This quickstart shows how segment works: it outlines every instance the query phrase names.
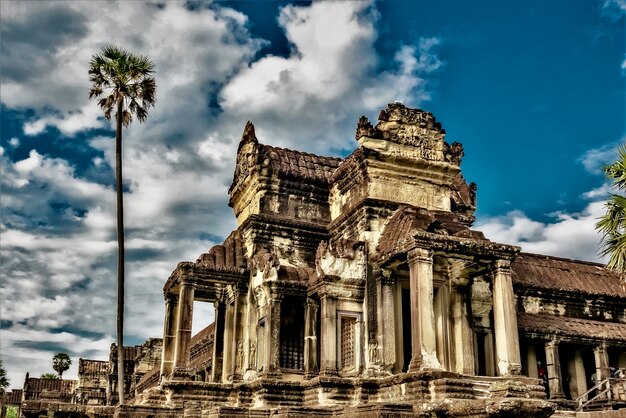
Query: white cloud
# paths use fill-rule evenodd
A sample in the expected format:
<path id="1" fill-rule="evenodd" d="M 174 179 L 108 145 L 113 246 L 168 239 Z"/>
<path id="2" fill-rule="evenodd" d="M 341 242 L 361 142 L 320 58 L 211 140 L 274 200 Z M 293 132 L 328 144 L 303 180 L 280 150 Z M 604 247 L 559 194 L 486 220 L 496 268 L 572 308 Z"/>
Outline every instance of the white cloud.
<path id="1" fill-rule="evenodd" d="M 617 143 L 609 143 L 597 148 L 589 150 L 582 156 L 581 156 L 579 160 L 588 172 L 594 174 L 601 174 L 603 167 L 615 161 L 617 157 Z M 626 142 L 626 136 L 619 141 L 622 143 Z"/>
<path id="2" fill-rule="evenodd" d="M 475 229 L 483 231 L 486 237 L 494 241 L 521 246 L 523 251 L 533 253 L 546 254 L 590 261 L 603 262 L 598 253 L 600 246 L 600 236 L 595 229 L 596 219 L 604 213 L 604 201 L 595 201 L 590 203 L 580 213 L 553 213 L 554 221 L 550 222 L 539 222 L 530 218 L 521 211 L 512 211 L 503 216 L 480 219 L 475 225 Z"/>
<path id="3" fill-rule="evenodd" d="M 278 145 L 322 152 L 330 148 L 351 148 L 355 122 L 360 114 L 376 112 L 390 102 L 401 101 L 416 106 L 429 97 L 423 75 L 439 68 L 441 63 L 431 50 L 440 42 L 435 38 L 416 40 L 418 46 L 402 45 L 394 56 L 397 69 L 382 71 L 374 45 L 377 35 L 375 28 L 377 13 L 368 2 L 319 2 L 308 7 L 286 6 L 280 14 L 279 21 L 292 45 L 289 57 L 267 56 L 255 62 L 232 79 L 221 93 L 221 104 L 230 117 L 264 122 L 256 125 L 259 138 L 269 138 Z"/>
<path id="4" fill-rule="evenodd" d="M 154 58 L 157 71 L 157 103 L 146 124 L 133 123 L 124 133 L 125 220 L 127 251 L 127 336 L 138 339 L 161 335 L 163 314 L 162 285 L 178 261 L 195 258 L 213 244 L 206 236 L 225 237 L 236 225 L 227 201 L 238 139 L 245 121 L 253 118 L 261 141 L 328 154 L 330 149 L 353 148 L 354 125 L 361 114 L 373 113 L 395 99 L 416 106 L 429 97 L 425 76 L 443 65 L 434 52 L 438 38 L 415 39 L 414 44 L 398 46 L 392 65 L 383 67 L 375 49 L 377 13 L 371 4 L 360 2 L 319 2 L 308 7 L 286 6 L 278 18 L 293 49 L 288 57 L 254 57 L 264 42 L 249 36 L 247 16 L 216 4 L 190 11 L 181 3 L 165 2 L 163 8 L 141 2 L 2 2 L 3 65 L 1 103 L 11 109 L 32 109 L 35 116 L 24 123 L 24 134 L 33 137 L 53 126 L 68 138 L 86 129 L 110 126 L 94 101 L 88 101 L 87 67 L 90 56 L 106 43 L 117 43 Z M 27 140 L 33 147 L 26 159 L 12 163 L 1 147 L 2 189 L 2 275 L 14 279 L 0 284 L 0 298 L 23 306 L 12 311 L 2 302 L 0 314 L 12 324 L 2 330 L 2 353 L 15 353 L 5 362 L 11 374 L 25 371 L 26 365 L 35 376 L 48 371 L 52 347 L 38 344 L 45 340 L 89 356 L 105 356 L 114 333 L 116 257 L 114 174 L 104 172 L 114 165 L 114 138 L 97 136 L 83 144 L 98 152 L 83 175 L 66 160 L 48 157 L 34 138 Z M 91 170 L 111 175 L 106 185 L 88 176 Z M 198 308 L 199 317 L 210 318 L 211 310 Z M 70 330 L 71 338 L 54 328 Z M 104 6 L 118 13 L 101 13 Z M 25 329 L 21 343 L 15 337 Z M 26 340 L 34 345 L 28 349 L 23 346 Z M 69 153 L 75 144 L 68 140 Z M 220 103 L 221 110 L 209 104 Z"/>

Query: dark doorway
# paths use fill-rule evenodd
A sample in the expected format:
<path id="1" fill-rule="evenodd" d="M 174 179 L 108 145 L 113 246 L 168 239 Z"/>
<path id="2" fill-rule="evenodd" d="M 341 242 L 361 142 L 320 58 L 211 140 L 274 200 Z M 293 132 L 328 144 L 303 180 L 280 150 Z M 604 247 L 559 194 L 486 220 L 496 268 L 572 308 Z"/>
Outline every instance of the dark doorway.
<path id="1" fill-rule="evenodd" d="M 402 371 L 407 373 L 412 355 L 412 346 L 411 342 L 412 338 L 411 331 L 411 313 L 410 290 L 402 287 L 401 292 L 402 319 L 403 351 L 403 362 Z"/>
<path id="2" fill-rule="evenodd" d="M 280 346 L 280 368 L 304 371 L 304 300 L 300 298 L 290 297 L 285 297 L 282 302 L 281 307 Z"/>

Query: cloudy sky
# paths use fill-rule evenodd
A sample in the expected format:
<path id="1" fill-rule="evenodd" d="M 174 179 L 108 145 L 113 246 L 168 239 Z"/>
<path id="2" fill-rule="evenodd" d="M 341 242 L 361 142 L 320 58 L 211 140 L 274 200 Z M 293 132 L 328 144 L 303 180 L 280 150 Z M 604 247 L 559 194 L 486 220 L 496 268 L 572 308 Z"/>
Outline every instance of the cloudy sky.
<path id="1" fill-rule="evenodd" d="M 446 129 L 449 140 L 465 144 L 464 175 L 478 184 L 478 227 L 494 240 L 523 246 L 523 250 L 597 261 L 598 237 L 592 227 L 609 193 L 599 168 L 614 158 L 615 146 L 625 140 L 625 0 L 593 1 L 544 1 L 366 2 L 319 3 L 221 2 L 32 2 L 4 1 L 0 3 L 1 211 L 0 353 L 14 387 L 21 387 L 26 370 L 35 376 L 51 370 L 51 356 L 58 351 L 68 351 L 75 363 L 66 376 L 75 376 L 78 357 L 106 359 L 115 331 L 116 236 L 113 160 L 114 132 L 88 94 L 87 66 L 91 55 L 110 42 L 152 57 L 156 65 L 157 104 L 145 124 L 134 123 L 124 134 L 127 271 L 126 345 L 162 335 L 162 285 L 179 260 L 192 260 L 229 234 L 236 222 L 227 201 L 237 143 L 246 120 L 254 121 L 261 142 L 342 157 L 355 149 L 354 128 L 360 114 L 375 120 L 379 110 L 394 100 L 432 111 Z M 196 329 L 210 321 L 206 307 L 196 309 Z"/>

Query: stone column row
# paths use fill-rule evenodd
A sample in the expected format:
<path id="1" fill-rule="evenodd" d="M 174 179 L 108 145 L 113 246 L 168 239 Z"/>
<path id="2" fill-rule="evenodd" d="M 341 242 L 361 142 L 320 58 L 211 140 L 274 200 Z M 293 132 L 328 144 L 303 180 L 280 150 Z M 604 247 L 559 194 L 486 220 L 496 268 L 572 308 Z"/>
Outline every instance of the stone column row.
<path id="1" fill-rule="evenodd" d="M 436 352 L 436 338 L 433 303 L 433 268 L 432 251 L 425 249 L 413 249 L 408 256 L 410 275 L 410 289 L 412 349 L 412 356 L 408 371 L 414 371 L 424 368 L 441 368 Z"/>
<path id="2" fill-rule="evenodd" d="M 180 286 L 178 295 L 167 295 L 166 301 L 161 372 L 161 376 L 170 376 L 176 367 L 183 368 L 188 367 L 189 361 L 193 310 L 194 294 L 195 290 L 193 285 L 183 282 Z"/>
<path id="3" fill-rule="evenodd" d="M 317 354 L 317 346 L 318 342 L 317 335 L 317 313 L 319 308 L 318 303 L 311 299 L 307 299 L 305 310 L 305 331 L 304 354 L 304 367 L 305 379 L 309 379 L 318 374 L 319 368 Z"/>
<path id="4" fill-rule="evenodd" d="M 494 328 L 496 351 L 496 363 L 498 374 L 502 376 L 520 374 L 521 372 L 521 363 L 517 322 L 517 316 L 510 269 L 510 262 L 507 260 L 498 260 L 494 263 L 493 284 L 493 304 Z"/>

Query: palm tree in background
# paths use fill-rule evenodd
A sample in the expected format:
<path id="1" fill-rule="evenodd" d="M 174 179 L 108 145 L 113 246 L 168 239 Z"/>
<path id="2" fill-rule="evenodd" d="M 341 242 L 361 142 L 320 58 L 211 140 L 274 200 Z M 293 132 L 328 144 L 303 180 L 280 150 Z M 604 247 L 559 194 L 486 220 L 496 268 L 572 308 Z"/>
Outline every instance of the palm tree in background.
<path id="1" fill-rule="evenodd" d="M 606 204 L 606 213 L 600 217 L 596 225 L 596 229 L 603 234 L 601 256 L 610 256 L 606 267 L 619 272 L 624 281 L 626 274 L 626 198 L 624 194 L 626 191 L 626 144 L 622 144 L 618 149 L 618 160 L 612 164 L 604 168 L 605 175 L 610 179 L 614 190 Z"/>
<path id="2" fill-rule="evenodd" d="M 122 129 L 129 126 L 132 121 L 133 115 L 142 123 L 147 117 L 149 108 L 154 106 L 155 102 L 156 84 L 154 77 L 154 65 L 148 56 L 137 55 L 116 46 L 104 46 L 100 52 L 92 56 L 89 68 L 89 76 L 92 83 L 88 98 L 100 99 L 98 104 L 104 112 L 105 119 L 111 120 L 114 110 L 116 125 L 116 176 L 117 210 L 118 264 L 118 270 L 117 291 L 118 295 L 117 312 L 118 383 L 119 403 L 124 404 L 124 367 L 123 344 L 124 290 L 124 236 L 123 213 L 122 172 Z"/>
<path id="3" fill-rule="evenodd" d="M 62 373 L 68 370 L 71 364 L 71 359 L 67 353 L 59 352 L 61 353 L 56 353 L 53 357 L 53 369 L 58 373 L 59 379 L 62 379 Z"/>

